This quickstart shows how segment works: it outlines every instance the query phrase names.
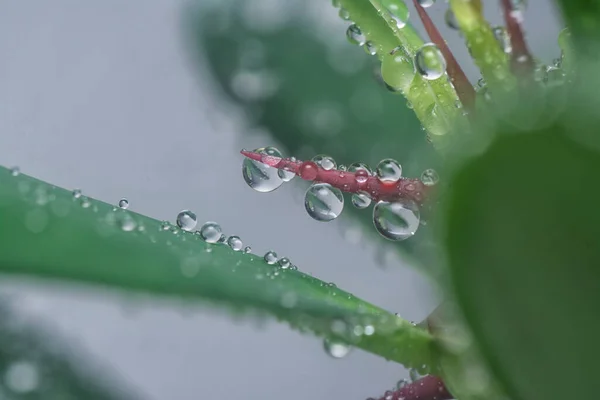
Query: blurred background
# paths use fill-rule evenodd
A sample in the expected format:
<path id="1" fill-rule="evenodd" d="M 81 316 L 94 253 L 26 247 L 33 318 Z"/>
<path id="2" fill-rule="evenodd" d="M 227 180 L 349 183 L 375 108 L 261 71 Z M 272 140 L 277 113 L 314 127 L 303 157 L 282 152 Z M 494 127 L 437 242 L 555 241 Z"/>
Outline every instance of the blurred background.
<path id="1" fill-rule="evenodd" d="M 377 61 L 346 40 L 347 25 L 328 0 L 95 1 L 57 0 L 0 1 L 0 165 L 18 166 L 27 174 L 68 189 L 80 188 L 88 195 L 113 204 L 126 196 L 133 211 L 173 222 L 180 209 L 192 209 L 201 221 L 218 220 L 226 234 L 236 234 L 259 255 L 270 249 L 290 258 L 301 269 L 410 320 L 420 321 L 437 305 L 433 289 L 406 257 L 375 235 L 369 225 L 370 211 L 346 210 L 338 220 L 325 224 L 310 219 L 302 207 L 304 183 L 294 181 L 267 195 L 253 191 L 242 181 L 240 149 L 274 145 L 288 155 L 306 159 L 324 152 L 343 164 L 393 157 L 402 162 L 407 175 L 415 176 L 435 161 L 421 131 L 402 97 L 388 92 L 376 78 Z M 66 343 L 65 351 L 81 355 L 100 367 L 98 376 L 107 373 L 139 394 L 139 398 L 178 400 L 224 397 L 240 399 L 363 399 L 389 390 L 408 373 L 400 366 L 358 350 L 339 360 L 327 356 L 320 339 L 300 334 L 272 321 L 234 318 L 202 306 L 94 288 L 3 278 L 0 287 L 4 305 L 24 324 L 43 327 Z M 537 0 L 525 11 L 527 36 L 535 55 L 546 64 L 560 55 L 556 41 L 561 24 L 550 1 Z M 459 34 L 444 23 L 447 4 L 441 0 L 428 9 L 474 84 L 479 77 Z M 498 25 L 502 19 L 495 1 L 484 1 L 488 18 Z M 412 24 L 421 31 L 420 22 L 411 17 Z M 13 398 L 0 390 L 0 399 Z"/>

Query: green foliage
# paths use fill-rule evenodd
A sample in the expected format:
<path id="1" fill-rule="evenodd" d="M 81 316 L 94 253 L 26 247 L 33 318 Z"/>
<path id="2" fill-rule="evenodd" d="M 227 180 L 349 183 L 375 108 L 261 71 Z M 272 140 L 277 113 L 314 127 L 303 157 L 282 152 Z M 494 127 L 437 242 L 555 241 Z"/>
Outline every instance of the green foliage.
<path id="1" fill-rule="evenodd" d="M 432 340 L 429 334 L 411 323 L 357 298 L 329 284 L 293 269 L 267 264 L 262 257 L 234 251 L 224 244 L 208 244 L 195 234 L 130 211 L 123 210 L 102 202 L 84 197 L 76 198 L 72 193 L 24 175 L 14 176 L 6 169 L 0 168 L 0 218 L 3 222 L 0 226 L 0 272 L 22 275 L 29 275 L 103 285 L 193 300 L 207 300 L 228 306 L 236 311 L 263 311 L 300 329 L 340 340 L 411 367 L 432 366 Z M 371 334 L 355 335 L 357 326 L 367 330 Z"/>
<path id="2" fill-rule="evenodd" d="M 596 204 L 600 191 L 593 182 L 600 170 L 600 158 L 597 152 L 574 140 L 569 128 L 569 120 L 567 116 L 550 127 L 525 134 L 502 134 L 485 153 L 469 161 L 460 169 L 452 183 L 447 205 L 448 213 L 445 241 L 449 257 L 451 278 L 459 304 L 487 361 L 498 379 L 504 384 L 513 400 L 537 400 L 594 398 L 597 391 L 595 381 L 598 372 L 600 325 L 597 308 L 600 303 L 600 247 L 596 244 L 600 233 L 600 213 Z M 586 129 L 593 132 L 595 124 L 589 123 Z"/>

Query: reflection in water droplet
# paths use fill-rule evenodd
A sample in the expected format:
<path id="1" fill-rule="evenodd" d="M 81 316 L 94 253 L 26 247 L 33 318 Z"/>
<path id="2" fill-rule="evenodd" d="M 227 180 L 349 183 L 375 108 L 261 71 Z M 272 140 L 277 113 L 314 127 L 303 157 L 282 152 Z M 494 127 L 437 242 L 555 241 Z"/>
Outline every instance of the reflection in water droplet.
<path id="1" fill-rule="evenodd" d="M 317 221 L 326 222 L 332 221 L 340 215 L 344 206 L 344 199 L 340 190 L 326 183 L 319 183 L 310 186 L 305 195 L 305 208 L 310 216 Z"/>
<path id="2" fill-rule="evenodd" d="M 362 183 L 366 182 L 369 176 L 372 175 L 372 171 L 370 170 L 369 166 L 363 163 L 353 163 L 348 167 L 348 171 L 354 173 L 355 175 L 355 179 L 357 183 Z"/>
<path id="3" fill-rule="evenodd" d="M 350 346 L 342 342 L 331 339 L 325 339 L 323 343 L 325 351 L 327 352 L 327 354 L 334 358 L 339 359 L 344 357 L 350 352 L 351 348 Z"/>
<path id="4" fill-rule="evenodd" d="M 273 264 L 277 263 L 278 259 L 277 253 L 276 253 L 273 251 L 267 251 L 264 256 L 264 260 L 270 265 L 275 265 Z"/>
<path id="5" fill-rule="evenodd" d="M 421 178 L 422 183 L 427 186 L 432 186 L 436 185 L 439 181 L 439 176 L 435 170 L 433 169 L 427 169 L 422 173 Z"/>
<path id="6" fill-rule="evenodd" d="M 122 198 L 118 203 L 119 208 L 123 209 L 127 209 L 129 206 L 129 202 L 126 198 Z"/>
<path id="7" fill-rule="evenodd" d="M 446 71 L 446 62 L 441 52 L 436 45 L 432 43 L 429 43 L 422 46 L 417 52 L 415 56 L 415 65 L 416 71 L 428 80 L 434 80 L 443 76 Z"/>
<path id="8" fill-rule="evenodd" d="M 359 192 L 352 195 L 352 203 L 356 208 L 361 209 L 367 208 L 371 203 L 371 199 L 369 195 L 365 192 Z"/>
<path id="9" fill-rule="evenodd" d="M 278 170 L 275 168 L 257 161 L 246 158 L 243 161 L 242 171 L 245 182 L 253 189 L 260 192 L 270 192 L 278 188 L 283 182 L 278 173 Z M 267 147 L 254 150 L 256 152 L 270 156 L 277 157 L 282 157 L 281 153 L 275 147 Z"/>
<path id="10" fill-rule="evenodd" d="M 412 237 L 415 233 L 419 226 L 420 216 L 419 207 L 412 201 L 403 199 L 393 203 L 381 201 L 376 204 L 373 210 L 373 221 L 376 229 L 382 236 L 390 240 L 401 241 Z"/>
<path id="11" fill-rule="evenodd" d="M 284 169 L 279 169 L 278 171 L 278 175 L 280 179 L 284 182 L 288 182 L 292 180 L 296 175 L 295 173 Z"/>
<path id="12" fill-rule="evenodd" d="M 243 243 L 241 239 L 237 236 L 230 236 L 227 241 L 228 246 L 233 250 L 236 251 L 241 251 L 243 246 Z"/>
<path id="13" fill-rule="evenodd" d="M 187 210 L 182 210 L 177 216 L 176 222 L 178 227 L 186 231 L 192 231 L 196 227 L 197 223 L 197 219 L 196 214 L 191 211 Z"/>
<path id="14" fill-rule="evenodd" d="M 385 183 L 395 183 L 401 178 L 402 174 L 402 168 L 399 163 L 395 160 L 391 159 L 383 159 L 378 165 L 376 171 L 376 175 L 380 182 Z"/>
<path id="15" fill-rule="evenodd" d="M 38 367 L 30 361 L 18 361 L 9 364 L 4 375 L 4 381 L 8 389 L 14 393 L 21 394 L 29 393 L 35 390 L 39 385 L 39 374 Z"/>
<path id="16" fill-rule="evenodd" d="M 313 163 L 314 162 L 324 170 L 329 170 L 334 169 L 338 166 L 337 165 L 335 161 L 332 157 L 325 155 L 318 155 L 312 158 Z"/>
<path id="17" fill-rule="evenodd" d="M 365 47 L 365 52 L 370 55 L 376 55 L 377 53 L 377 47 L 374 42 L 370 41 L 367 41 L 365 44 L 364 49 Z"/>
<path id="18" fill-rule="evenodd" d="M 346 32 L 347 37 L 350 42 L 350 43 L 360 45 L 358 46 L 362 46 L 364 45 L 366 41 L 366 37 L 365 36 L 360 29 L 356 24 L 351 24 L 348 28 Z"/>
<path id="19" fill-rule="evenodd" d="M 220 240 L 222 233 L 221 227 L 215 222 L 207 222 L 200 228 L 200 234 L 203 240 L 209 243 L 216 243 Z"/>

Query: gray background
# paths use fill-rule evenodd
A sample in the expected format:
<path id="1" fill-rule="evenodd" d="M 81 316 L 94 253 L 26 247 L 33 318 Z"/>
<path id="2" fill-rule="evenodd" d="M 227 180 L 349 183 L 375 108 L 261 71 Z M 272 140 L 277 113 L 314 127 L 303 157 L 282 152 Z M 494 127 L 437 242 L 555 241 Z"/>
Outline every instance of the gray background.
<path id="1" fill-rule="evenodd" d="M 291 258 L 300 268 L 412 320 L 421 320 L 436 305 L 424 278 L 401 261 L 379 254 L 372 243 L 351 243 L 343 220 L 324 225 L 311 220 L 302 209 L 300 189 L 291 183 L 270 194 L 258 194 L 246 186 L 241 177 L 239 148 L 275 144 L 268 136 L 247 138 L 243 113 L 223 98 L 207 73 L 201 79 L 185 52 L 181 29 L 182 1 L 169 0 L 87 0 L 2 0 L 0 4 L 0 165 L 19 165 L 23 172 L 65 188 L 82 188 L 89 196 L 116 203 L 123 195 L 130 200 L 131 209 L 159 219 L 174 219 L 179 209 L 194 209 L 200 220 L 217 220 L 228 234 L 237 234 L 259 254 L 271 248 Z M 91 288 L 78 289 L 40 283 L 5 280 L 1 290 L 17 295 L 19 309 L 33 320 L 42 319 L 57 327 L 74 347 L 80 346 L 138 388 L 149 399 L 179 400 L 224 397 L 238 399 L 360 399 L 381 393 L 407 374 L 401 367 L 357 350 L 342 360 L 333 360 L 324 353 L 320 340 L 291 331 L 286 326 L 264 321 L 238 321 L 200 306 L 191 309 L 166 301 L 104 292 Z M 546 62 L 559 55 L 556 39 L 559 24 L 548 2 L 534 0 L 526 15 L 529 41 L 536 54 Z M 306 3 L 323 25 L 343 36 L 345 26 L 327 0 L 314 0 Z M 444 33 L 473 80 L 477 76 L 457 33 L 444 29 Z M 287 0 L 248 0 L 251 8 L 277 10 L 262 22 L 278 21 L 277 6 Z M 440 0 L 429 10 L 441 26 L 446 5 Z M 494 2 L 490 4 L 488 14 L 497 22 L 501 21 Z M 386 268 L 377 265 L 376 258 L 388 259 Z"/>

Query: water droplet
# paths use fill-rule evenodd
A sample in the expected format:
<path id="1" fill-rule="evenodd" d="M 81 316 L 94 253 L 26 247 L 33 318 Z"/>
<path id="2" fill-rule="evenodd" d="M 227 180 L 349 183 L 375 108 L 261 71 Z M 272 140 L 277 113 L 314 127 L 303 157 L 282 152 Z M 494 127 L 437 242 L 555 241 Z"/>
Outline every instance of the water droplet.
<path id="1" fill-rule="evenodd" d="M 119 208 L 126 210 L 129 206 L 129 202 L 126 198 L 122 198 L 118 203 Z"/>
<path id="2" fill-rule="evenodd" d="M 15 166 L 11 168 L 10 167 L 9 171 L 11 175 L 16 177 L 17 176 L 20 174 L 20 168 L 17 166 Z"/>
<path id="3" fill-rule="evenodd" d="M 367 208 L 371 203 L 371 199 L 369 195 L 367 193 L 363 192 L 359 192 L 352 195 L 352 203 L 356 208 L 361 209 Z"/>
<path id="4" fill-rule="evenodd" d="M 351 24 L 348 28 L 346 32 L 347 37 L 350 42 L 350 43 L 360 45 L 358 46 L 362 46 L 364 45 L 366 41 L 366 37 L 365 36 L 360 29 L 356 24 Z"/>
<path id="5" fill-rule="evenodd" d="M 273 265 L 277 263 L 278 259 L 277 253 L 273 251 L 269 251 L 265 253 L 264 258 L 265 262 L 270 265 Z"/>
<path id="6" fill-rule="evenodd" d="M 130 232 L 134 230 L 137 226 L 137 224 L 133 218 L 128 214 L 123 214 L 118 216 L 117 222 L 122 231 L 129 232 Z"/>
<path id="7" fill-rule="evenodd" d="M 203 240 L 209 243 L 216 243 L 220 240 L 222 233 L 221 227 L 215 222 L 207 222 L 200 228 L 200 234 Z"/>
<path id="8" fill-rule="evenodd" d="M 378 165 L 376 171 L 376 175 L 380 182 L 385 183 L 396 183 L 401 178 L 402 174 L 402 168 L 398 162 L 392 159 L 383 159 Z"/>
<path id="9" fill-rule="evenodd" d="M 330 339 L 324 339 L 324 348 L 328 355 L 334 358 L 339 359 L 344 357 L 350 352 L 351 348 L 350 346 L 342 342 L 336 340 Z"/>
<path id="10" fill-rule="evenodd" d="M 279 266 L 284 269 L 288 269 L 290 267 L 291 263 L 289 259 L 285 257 L 282 257 L 278 262 Z"/>
<path id="11" fill-rule="evenodd" d="M 192 231 L 196 227 L 197 223 L 197 219 L 196 214 L 191 211 L 187 210 L 182 210 L 177 216 L 176 220 L 177 226 L 186 231 Z"/>
<path id="12" fill-rule="evenodd" d="M 510 37 L 507 30 L 503 26 L 498 26 L 493 28 L 493 33 L 496 40 L 502 50 L 507 54 L 512 52 L 512 46 Z"/>
<path id="13" fill-rule="evenodd" d="M 326 170 L 330 170 L 334 169 L 338 166 L 337 165 L 335 161 L 332 157 L 325 155 L 318 155 L 314 157 L 313 157 L 312 161 L 314 162 L 323 169 Z"/>
<path id="14" fill-rule="evenodd" d="M 451 8 L 448 8 L 445 14 L 445 19 L 446 25 L 450 28 L 455 30 L 459 30 L 461 28 L 460 27 L 457 20 L 455 15 Z"/>
<path id="15" fill-rule="evenodd" d="M 396 389 L 399 390 L 403 388 L 408 384 L 411 383 L 407 380 L 405 379 L 401 379 L 397 382 L 396 387 Z"/>
<path id="16" fill-rule="evenodd" d="M 338 14 L 340 18 L 344 20 L 348 20 L 350 19 L 350 15 L 349 11 L 341 7 Z"/>
<path id="17" fill-rule="evenodd" d="M 72 195 L 74 199 L 79 199 L 81 197 L 82 193 L 83 192 L 79 189 L 76 189 L 72 191 Z"/>
<path id="18" fill-rule="evenodd" d="M 419 3 L 421 7 L 426 8 L 431 7 L 435 2 L 435 0 L 418 0 L 418 4 Z"/>
<path id="19" fill-rule="evenodd" d="M 439 176 L 437 172 L 433 169 L 427 169 L 422 173 L 421 177 L 421 180 L 425 186 L 432 186 L 436 185 L 439 181 Z"/>
<path id="20" fill-rule="evenodd" d="M 301 178 L 307 180 L 315 180 L 318 174 L 318 166 L 315 162 L 309 161 L 305 161 L 300 165 L 299 169 L 299 173 Z"/>
<path id="21" fill-rule="evenodd" d="M 370 41 L 367 41 L 365 44 L 364 49 L 365 47 L 365 52 L 370 55 L 376 55 L 377 53 L 377 47 L 374 42 Z"/>
<path id="22" fill-rule="evenodd" d="M 4 381 L 9 390 L 15 393 L 22 394 L 32 392 L 38 387 L 40 378 L 38 369 L 36 365 L 28 361 L 18 361 L 10 364 L 7 369 L 4 375 Z"/>
<path id="23" fill-rule="evenodd" d="M 241 251 L 243 247 L 243 243 L 241 239 L 237 236 L 230 236 L 227 241 L 228 246 L 233 250 L 236 251 Z"/>
<path id="24" fill-rule="evenodd" d="M 248 254 L 251 253 L 252 249 L 250 246 L 246 246 L 243 251 L 244 254 Z"/>
<path id="25" fill-rule="evenodd" d="M 277 169 L 273 167 L 257 161 L 245 158 L 243 162 L 242 171 L 245 182 L 253 189 L 260 192 L 270 192 L 278 188 L 283 182 L 278 173 Z M 275 147 L 267 147 L 254 150 L 255 152 L 273 157 L 282 157 L 281 153 Z"/>
<path id="26" fill-rule="evenodd" d="M 340 190 L 326 183 L 319 183 L 310 186 L 305 195 L 305 208 L 310 216 L 317 221 L 326 222 L 332 221 L 340 215 L 343 209 L 344 203 L 344 199 Z"/>
<path id="27" fill-rule="evenodd" d="M 80 203 L 83 209 L 84 208 L 89 208 L 91 206 L 91 202 L 87 197 L 83 196 L 80 199 Z"/>
<path id="28" fill-rule="evenodd" d="M 382 201 L 378 202 L 375 206 L 373 212 L 373 219 L 375 227 L 382 236 L 390 240 L 399 241 L 406 240 L 414 235 L 419 226 L 420 214 L 418 206 L 412 200 L 401 200 L 393 203 Z"/>
<path id="29" fill-rule="evenodd" d="M 348 170 L 349 172 L 353 172 L 355 175 L 355 180 L 359 183 L 363 183 L 367 181 L 368 177 L 372 175 L 372 171 L 370 170 L 369 166 L 363 163 L 354 163 L 349 166 Z"/>
<path id="30" fill-rule="evenodd" d="M 278 175 L 280 179 L 284 182 L 288 182 L 292 180 L 296 175 L 294 172 L 283 169 L 279 169 L 278 171 Z"/>
<path id="31" fill-rule="evenodd" d="M 443 76 L 446 71 L 446 62 L 441 52 L 436 45 L 432 43 L 429 43 L 422 46 L 417 52 L 415 56 L 415 65 L 416 71 L 428 80 L 434 80 Z"/>

